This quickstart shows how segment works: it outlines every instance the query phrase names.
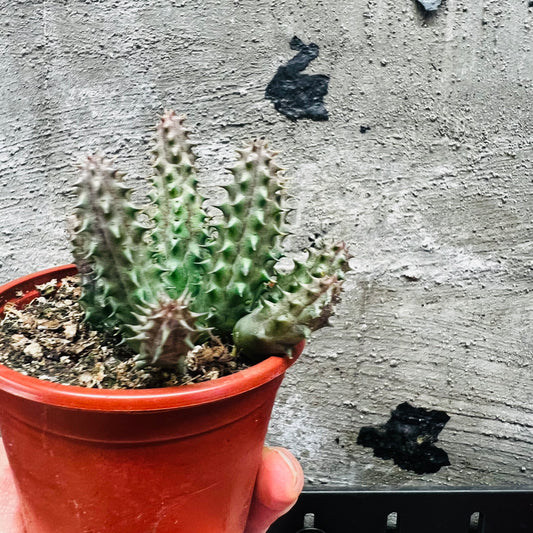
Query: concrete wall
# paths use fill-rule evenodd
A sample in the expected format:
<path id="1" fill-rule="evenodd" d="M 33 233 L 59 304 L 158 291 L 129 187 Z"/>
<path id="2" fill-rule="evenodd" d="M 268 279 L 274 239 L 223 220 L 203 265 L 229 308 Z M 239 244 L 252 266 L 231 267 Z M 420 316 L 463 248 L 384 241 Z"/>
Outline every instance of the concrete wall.
<path id="1" fill-rule="evenodd" d="M 532 141 L 533 9 L 526 0 L 448 0 L 429 18 L 410 0 L 202 0 L 0 1 L 1 96 L 0 119 L 0 281 L 70 260 L 64 226 L 72 205 L 71 187 L 77 176 L 73 165 L 81 154 L 101 146 L 116 156 L 132 182 L 142 187 L 148 170 L 147 142 L 158 112 L 169 107 L 189 115 L 205 172 L 202 184 L 208 189 L 225 177 L 219 169 L 231 160 L 233 146 L 256 136 L 268 136 L 292 179 L 299 235 L 288 242 L 295 249 L 308 243 L 308 235 L 327 232 L 347 240 L 354 256 L 352 272 L 333 328 L 318 332 L 285 383 L 271 425 L 270 443 L 288 445 L 302 461 L 310 483 L 376 485 L 523 485 L 531 483 L 533 470 L 533 352 Z M 442 410 L 450 416 L 437 444 L 448 453 L 451 465 L 434 474 L 416 474 L 372 456 L 372 450 L 355 444 L 360 427 L 385 423 L 391 410 L 406 400 L 418 407 Z M 277 68 L 295 55 L 288 43 L 294 35 L 320 46 L 320 55 L 305 72 L 330 75 L 327 122 L 288 121 L 263 95 Z"/>

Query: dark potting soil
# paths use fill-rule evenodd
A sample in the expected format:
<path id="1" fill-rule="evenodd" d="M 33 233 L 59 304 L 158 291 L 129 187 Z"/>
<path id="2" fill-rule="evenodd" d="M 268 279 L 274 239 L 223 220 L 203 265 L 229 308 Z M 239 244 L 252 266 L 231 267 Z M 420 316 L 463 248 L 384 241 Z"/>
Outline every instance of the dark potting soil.
<path id="1" fill-rule="evenodd" d="M 12 369 L 27 375 L 57 383 L 95 388 L 115 389 L 158 388 L 207 381 L 241 370 L 247 366 L 233 355 L 230 349 L 214 338 L 207 344 L 197 347 L 186 355 L 187 370 L 185 375 L 179 375 L 170 368 L 148 367 L 138 368 L 134 362 L 135 353 L 126 344 L 120 344 L 120 336 L 94 330 L 83 320 L 84 312 L 79 302 L 80 290 L 78 276 L 64 278 L 60 285 L 55 280 L 37 287 L 41 294 L 23 309 L 17 309 L 14 305 L 6 304 L 0 323 L 0 363 Z"/>

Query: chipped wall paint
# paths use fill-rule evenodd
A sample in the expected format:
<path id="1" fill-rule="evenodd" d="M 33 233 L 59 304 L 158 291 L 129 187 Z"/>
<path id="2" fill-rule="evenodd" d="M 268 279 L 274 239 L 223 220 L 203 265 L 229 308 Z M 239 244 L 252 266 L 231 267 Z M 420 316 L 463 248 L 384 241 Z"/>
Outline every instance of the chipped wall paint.
<path id="1" fill-rule="evenodd" d="M 428 12 L 433 12 L 437 10 L 442 2 L 442 0 L 417 0 L 422 7 Z"/>
<path id="2" fill-rule="evenodd" d="M 428 18 L 415 3 L 386 0 L 172 1 L 136 2 L 129 0 L 91 2 L 55 0 L 13 3 L 0 0 L 1 93 L 3 105 L 0 114 L 0 277 L 2 281 L 55 264 L 70 262 L 64 222 L 72 204 L 71 190 L 78 155 L 102 146 L 129 172 L 127 179 L 141 186 L 148 171 L 147 143 L 156 114 L 166 107 L 186 113 L 201 145 L 202 187 L 210 191 L 225 178 L 217 168 L 231 161 L 233 146 L 253 137 L 268 137 L 291 175 L 295 222 L 301 232 L 287 240 L 295 250 L 308 243 L 308 235 L 330 233 L 346 239 L 354 255 L 353 268 L 334 327 L 318 332 L 283 385 L 269 435 L 270 444 L 288 445 L 303 462 L 308 482 L 365 486 L 402 485 L 523 485 L 531 483 L 533 446 L 532 375 L 533 336 L 532 277 L 533 10 L 526 2 L 510 0 L 447 0 Z M 380 425 L 401 402 L 446 412 L 451 418 L 439 435 L 439 444 L 448 454 L 451 465 L 432 474 L 415 474 L 378 458 L 355 442 L 362 427 Z M 327 121 L 288 120 L 263 96 L 273 76 L 291 57 L 288 44 L 294 36 L 320 47 L 320 53 L 304 73 L 328 75 Z"/>

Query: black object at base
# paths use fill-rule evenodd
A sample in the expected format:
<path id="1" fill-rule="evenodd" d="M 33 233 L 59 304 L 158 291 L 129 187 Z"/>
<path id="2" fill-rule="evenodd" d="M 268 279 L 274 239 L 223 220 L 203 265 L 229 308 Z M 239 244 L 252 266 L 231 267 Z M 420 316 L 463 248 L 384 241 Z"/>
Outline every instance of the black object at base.
<path id="1" fill-rule="evenodd" d="M 533 533 L 533 488 L 527 489 L 474 489 L 367 491 L 345 490 L 310 490 L 304 491 L 294 508 L 271 527 L 267 533 L 458 533 Z"/>

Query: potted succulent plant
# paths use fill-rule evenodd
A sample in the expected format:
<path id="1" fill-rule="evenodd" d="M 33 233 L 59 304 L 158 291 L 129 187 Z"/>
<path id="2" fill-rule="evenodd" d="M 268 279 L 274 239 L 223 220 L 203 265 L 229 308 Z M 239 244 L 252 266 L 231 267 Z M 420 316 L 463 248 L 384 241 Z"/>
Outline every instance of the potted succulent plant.
<path id="1" fill-rule="evenodd" d="M 232 182 L 224 187 L 228 200 L 218 205 L 220 219 L 209 218 L 198 190 L 194 152 L 183 119 L 171 111 L 165 113 L 156 128 L 149 206 L 142 209 L 131 203 L 130 192 L 112 162 L 100 153 L 88 157 L 82 165 L 71 237 L 76 265 L 58 267 L 22 278 L 0 288 L 0 311 L 20 309 L 47 290 L 53 292 L 78 271 L 85 322 L 95 330 L 106 331 L 136 352 L 130 367 L 144 372 L 163 371 L 184 381 L 192 364 L 224 354 L 225 361 L 246 361 L 244 370 L 207 382 L 157 388 L 113 390 L 52 383 L 0 365 L 0 428 L 21 499 L 27 533 L 218 532 L 236 533 L 243 530 L 273 401 L 286 369 L 297 359 L 310 332 L 326 325 L 338 298 L 349 258 L 344 245 L 318 243 L 308 249 L 306 259 L 283 271 L 278 267 L 287 230 L 284 180 L 267 144 L 259 139 L 238 152 L 238 162 L 231 168 Z M 27 358 L 36 356 L 26 345 Z"/>

